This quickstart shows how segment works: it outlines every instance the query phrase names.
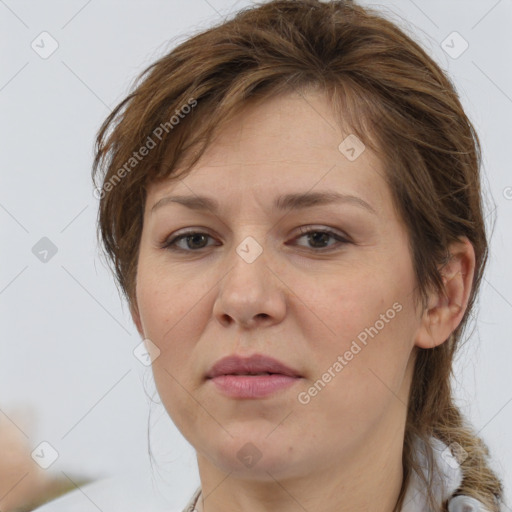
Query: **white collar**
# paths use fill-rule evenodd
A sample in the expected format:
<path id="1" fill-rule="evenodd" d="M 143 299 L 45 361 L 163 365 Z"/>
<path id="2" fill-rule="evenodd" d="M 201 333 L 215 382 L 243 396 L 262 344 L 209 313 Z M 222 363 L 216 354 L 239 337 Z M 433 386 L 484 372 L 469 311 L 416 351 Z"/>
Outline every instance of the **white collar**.
<path id="1" fill-rule="evenodd" d="M 447 445 L 438 439 L 431 437 L 430 441 L 435 461 L 434 466 L 437 470 L 433 479 L 433 494 L 436 501 L 436 510 L 442 510 L 442 503 L 448 499 L 448 512 L 487 512 L 482 503 L 469 496 L 452 497 L 462 483 L 463 475 L 457 457 Z M 401 512 L 432 512 L 428 504 L 424 481 L 414 471 L 404 498 Z M 421 440 L 417 440 L 416 445 L 418 463 L 422 470 L 424 475 L 428 476 L 433 471 L 426 456 L 425 445 Z M 456 444 L 453 448 L 460 448 Z"/>

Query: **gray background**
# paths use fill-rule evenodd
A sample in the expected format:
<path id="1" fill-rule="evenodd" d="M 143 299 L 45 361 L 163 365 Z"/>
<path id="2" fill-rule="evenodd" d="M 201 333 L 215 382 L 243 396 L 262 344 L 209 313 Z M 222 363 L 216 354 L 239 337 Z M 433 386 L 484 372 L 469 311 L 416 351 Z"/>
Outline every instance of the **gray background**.
<path id="1" fill-rule="evenodd" d="M 94 232 L 98 201 L 93 195 L 90 174 L 94 136 L 105 116 L 124 97 L 137 74 L 174 45 L 251 2 L 230 0 L 144 1 L 85 0 L 45 1 L 0 0 L 0 32 L 3 36 L 2 65 L 0 69 L 1 145 L 0 225 L 2 232 L 0 275 L 1 346 L 0 359 L 0 421 L 13 422 L 32 448 L 47 440 L 60 455 L 48 471 L 74 476 L 106 476 L 130 470 L 151 473 L 147 449 L 147 418 L 151 409 L 151 445 L 160 469 L 156 473 L 161 490 L 175 503 L 183 503 L 199 483 L 193 449 L 183 440 L 155 396 L 151 371 L 131 353 L 140 342 L 125 305 L 120 301 L 112 279 L 99 256 Z M 511 264 L 512 176 L 508 157 L 512 108 L 511 36 L 512 0 L 444 1 L 396 0 L 384 3 L 365 2 L 379 7 L 417 39 L 450 75 L 482 140 L 487 221 L 492 231 L 491 254 L 473 334 L 456 361 L 456 392 L 461 407 L 487 442 L 507 488 L 512 480 L 512 382 L 510 364 L 512 353 L 512 268 Z M 59 45 L 56 51 L 44 60 L 31 46 L 32 41 L 42 46 L 40 34 L 46 30 Z M 43 236 L 51 240 L 58 252 L 43 262 L 32 251 Z M 456 53 L 463 43 L 449 35 L 456 31 L 470 44 L 467 50 L 455 59 L 440 46 L 447 38 Z M 50 49 L 51 40 L 46 38 L 43 48 Z"/>

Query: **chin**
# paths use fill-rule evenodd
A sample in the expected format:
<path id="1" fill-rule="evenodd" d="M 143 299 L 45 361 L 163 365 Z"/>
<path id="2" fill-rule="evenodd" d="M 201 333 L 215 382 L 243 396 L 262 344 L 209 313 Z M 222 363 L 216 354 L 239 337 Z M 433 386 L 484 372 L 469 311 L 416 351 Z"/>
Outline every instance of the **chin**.
<path id="1" fill-rule="evenodd" d="M 226 473 L 231 473 L 231 476 L 264 481 L 272 480 L 272 478 L 283 478 L 290 477 L 299 470 L 299 466 L 303 465 L 307 468 L 308 464 L 301 460 L 294 443 L 289 435 L 285 436 L 286 440 L 281 436 L 275 435 L 275 432 L 269 435 L 270 429 L 253 435 L 247 428 L 245 435 L 236 435 L 223 444 L 219 444 L 207 451 L 210 462 Z"/>

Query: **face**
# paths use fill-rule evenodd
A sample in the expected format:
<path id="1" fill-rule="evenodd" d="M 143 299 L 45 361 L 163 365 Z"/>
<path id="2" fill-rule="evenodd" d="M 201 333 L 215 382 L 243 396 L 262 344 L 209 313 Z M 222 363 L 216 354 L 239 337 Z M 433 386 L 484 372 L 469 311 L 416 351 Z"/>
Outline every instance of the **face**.
<path id="1" fill-rule="evenodd" d="M 235 474 L 250 474 L 256 479 L 297 475 L 332 466 L 396 438 L 403 427 L 412 371 L 412 350 L 421 315 L 414 302 L 415 280 L 405 227 L 395 211 L 380 161 L 368 148 L 363 149 L 350 138 L 339 147 L 349 134 L 341 131 L 325 98 L 320 92 L 303 97 L 290 94 L 248 107 L 224 127 L 218 137 L 185 179 L 154 184 L 148 189 L 136 284 L 137 313 L 133 315 L 142 336 L 158 347 L 160 354 L 152 363 L 157 390 L 169 415 L 205 463 Z M 216 361 L 231 355 L 246 357 L 261 355 L 271 357 L 292 370 L 294 375 L 207 377 Z M 201 202 L 174 201 L 175 195 L 195 199 L 204 195 L 217 205 L 200 208 Z M 256 463 L 247 463 L 251 454 Z"/>

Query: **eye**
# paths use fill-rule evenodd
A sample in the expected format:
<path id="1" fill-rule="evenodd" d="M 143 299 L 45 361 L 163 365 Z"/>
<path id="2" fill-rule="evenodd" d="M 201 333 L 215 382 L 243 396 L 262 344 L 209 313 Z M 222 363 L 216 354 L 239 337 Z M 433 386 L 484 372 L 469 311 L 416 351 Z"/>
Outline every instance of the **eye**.
<path id="1" fill-rule="evenodd" d="M 178 235 L 162 243 L 162 248 L 174 251 L 196 252 L 201 249 L 208 247 L 207 240 L 212 238 L 209 234 L 202 232 L 194 231 L 190 231 Z M 308 228 L 299 228 L 301 236 L 295 237 L 294 241 L 306 238 L 313 245 L 308 248 L 312 249 L 330 249 L 333 245 L 350 243 L 347 238 L 336 232 L 328 229 Z M 331 238 L 335 243 L 326 245 Z"/>
<path id="2" fill-rule="evenodd" d="M 299 228 L 302 235 L 296 238 L 296 240 L 307 237 L 308 241 L 313 243 L 313 246 L 310 248 L 317 249 L 330 248 L 334 245 L 341 244 L 350 243 L 348 239 L 340 234 L 334 231 L 328 229 L 308 228 Z M 333 244 L 326 246 L 325 245 L 329 240 L 329 238 L 336 240 Z"/>
<path id="3" fill-rule="evenodd" d="M 181 250 L 190 252 L 207 247 L 204 243 L 207 239 L 212 237 L 206 233 L 193 231 L 189 231 L 175 237 L 163 243 L 161 247 L 171 250 L 177 251 Z M 185 247 L 177 245 L 180 242 L 184 242 Z"/>

